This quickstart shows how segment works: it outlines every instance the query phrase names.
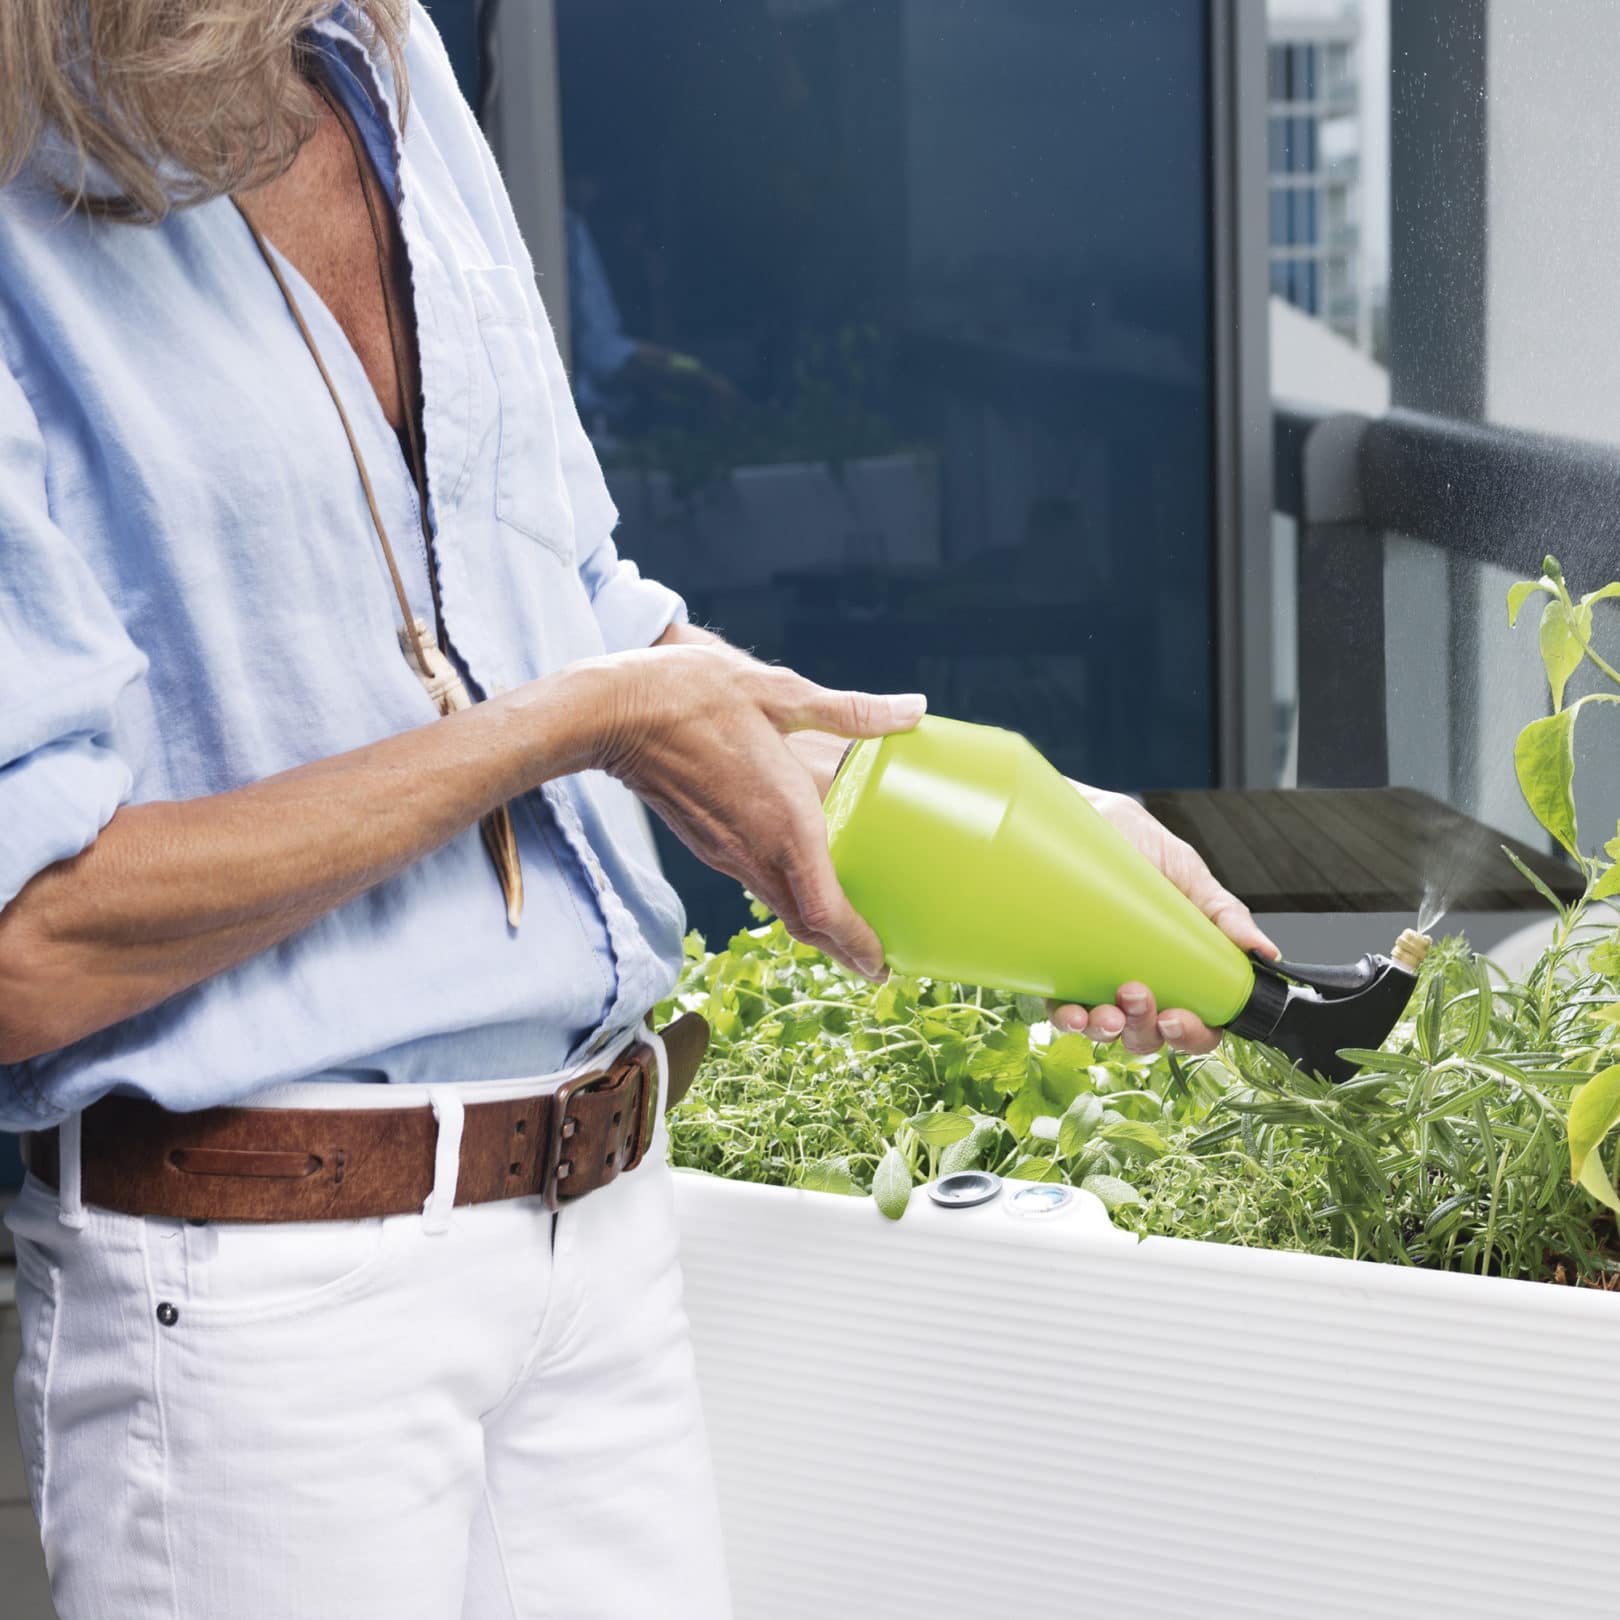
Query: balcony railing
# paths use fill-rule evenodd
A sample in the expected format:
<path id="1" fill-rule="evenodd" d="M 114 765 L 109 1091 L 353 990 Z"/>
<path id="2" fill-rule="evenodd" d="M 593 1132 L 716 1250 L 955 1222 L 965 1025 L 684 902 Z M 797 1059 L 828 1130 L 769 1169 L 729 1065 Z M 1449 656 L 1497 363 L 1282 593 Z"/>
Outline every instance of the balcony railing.
<path id="1" fill-rule="evenodd" d="M 1388 712 L 1385 679 L 1385 536 L 1407 536 L 1477 563 L 1495 563 L 1525 577 L 1537 577 L 1549 542 L 1549 518 L 1556 519 L 1557 541 L 1569 556 L 1613 557 L 1620 553 L 1620 453 L 1607 446 L 1397 410 L 1375 420 L 1277 401 L 1274 408 L 1274 507 L 1297 520 L 1299 545 L 1297 608 L 1299 741 L 1298 775 L 1301 786 L 1378 787 L 1389 781 Z"/>

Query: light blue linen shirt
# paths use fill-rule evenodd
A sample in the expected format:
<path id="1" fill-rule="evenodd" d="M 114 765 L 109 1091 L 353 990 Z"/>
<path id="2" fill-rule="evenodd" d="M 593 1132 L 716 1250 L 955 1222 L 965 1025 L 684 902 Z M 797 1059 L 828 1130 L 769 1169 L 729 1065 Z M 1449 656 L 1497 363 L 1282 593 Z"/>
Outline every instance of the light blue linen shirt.
<path id="1" fill-rule="evenodd" d="M 213 795 L 432 721 L 433 708 L 397 643 L 398 609 L 337 414 L 279 292 L 233 204 L 222 198 L 147 228 L 67 216 L 37 169 L 0 195 L 0 907 L 42 869 L 85 849 L 122 805 Z M 548 1073 L 626 1028 L 671 986 L 680 955 L 681 907 L 653 864 L 633 800 L 617 781 L 592 772 L 551 783 L 512 805 L 527 891 L 522 928 L 507 928 L 499 885 L 475 828 L 275 948 L 71 1047 L 0 1069 L 0 1127 L 39 1128 L 119 1087 L 183 1111 L 240 1098 L 271 1083 L 314 1078 L 416 1082 Z M 684 611 L 679 599 L 615 553 L 615 511 L 581 426 L 503 183 L 421 6 L 414 7 L 408 48 L 409 114 L 401 137 L 393 84 L 336 15 L 315 38 L 397 202 L 410 261 L 422 371 L 431 514 L 446 631 L 481 695 L 515 687 L 583 657 L 649 645 Z M 413 480 L 356 354 L 314 291 L 282 262 L 356 429 L 415 611 L 432 622 Z"/>

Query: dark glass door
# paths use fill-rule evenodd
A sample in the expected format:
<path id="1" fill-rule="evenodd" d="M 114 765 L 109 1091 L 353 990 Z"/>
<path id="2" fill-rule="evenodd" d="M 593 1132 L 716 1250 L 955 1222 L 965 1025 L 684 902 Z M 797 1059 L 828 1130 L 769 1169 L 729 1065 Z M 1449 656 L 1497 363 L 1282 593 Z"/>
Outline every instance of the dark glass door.
<path id="1" fill-rule="evenodd" d="M 572 366 L 578 395 L 622 513 L 621 549 L 687 595 L 695 617 L 832 685 L 926 691 L 936 712 L 1022 729 L 1074 776 L 1130 789 L 1208 784 L 1213 777 L 1210 221 L 1206 7 L 1176 0 L 558 0 L 558 37 L 569 249 Z M 744 917 L 734 890 L 673 855 L 670 863 L 699 927 L 720 934 Z"/>

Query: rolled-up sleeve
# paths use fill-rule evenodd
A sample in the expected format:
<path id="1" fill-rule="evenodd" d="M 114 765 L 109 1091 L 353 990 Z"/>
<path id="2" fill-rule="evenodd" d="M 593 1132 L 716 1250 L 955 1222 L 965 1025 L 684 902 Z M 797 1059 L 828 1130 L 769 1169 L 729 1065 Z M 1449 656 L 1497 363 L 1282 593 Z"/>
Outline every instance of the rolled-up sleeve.
<path id="1" fill-rule="evenodd" d="M 563 471 L 573 511 L 580 573 L 609 653 L 648 647 L 673 623 L 687 621 L 686 603 L 674 590 L 642 576 L 634 562 L 620 556 L 612 536 L 619 517 L 594 450 L 583 428 L 554 343 L 544 343 L 552 405 L 557 426 Z"/>
<path id="2" fill-rule="evenodd" d="M 672 623 L 686 623 L 688 618 L 685 602 L 676 592 L 655 581 L 643 578 L 634 562 L 620 557 L 611 537 L 605 535 L 580 564 L 580 570 L 607 648 L 612 653 L 651 646 Z"/>
<path id="3" fill-rule="evenodd" d="M 132 792 L 132 770 L 113 742 L 120 694 L 146 674 L 146 659 L 135 646 L 87 564 L 50 516 L 45 447 L 27 397 L 10 370 L 0 360 L 0 909 L 7 905 L 36 873 L 87 848 Z"/>

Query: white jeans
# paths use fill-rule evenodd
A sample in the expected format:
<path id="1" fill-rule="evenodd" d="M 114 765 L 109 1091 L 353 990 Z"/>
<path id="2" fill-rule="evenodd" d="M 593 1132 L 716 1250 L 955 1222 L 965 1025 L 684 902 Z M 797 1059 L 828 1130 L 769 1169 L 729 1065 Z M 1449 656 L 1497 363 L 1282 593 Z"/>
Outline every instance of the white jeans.
<path id="1" fill-rule="evenodd" d="M 200 1226 L 86 1210 L 83 1226 L 63 1222 L 57 1195 L 31 1178 L 12 1209 L 24 1347 L 15 1388 L 25 1461 L 60 1620 L 719 1620 L 730 1614 L 714 1493 L 682 1300 L 671 1182 L 661 1130 L 642 1166 L 552 1217 L 539 1198 L 456 1208 L 443 1232 L 422 1215 L 317 1224 Z M 297 1105 L 351 1106 L 374 1087 L 298 1087 Z"/>

